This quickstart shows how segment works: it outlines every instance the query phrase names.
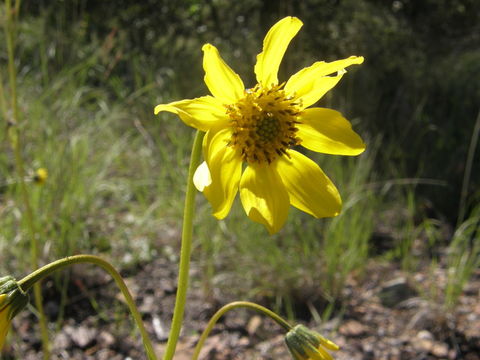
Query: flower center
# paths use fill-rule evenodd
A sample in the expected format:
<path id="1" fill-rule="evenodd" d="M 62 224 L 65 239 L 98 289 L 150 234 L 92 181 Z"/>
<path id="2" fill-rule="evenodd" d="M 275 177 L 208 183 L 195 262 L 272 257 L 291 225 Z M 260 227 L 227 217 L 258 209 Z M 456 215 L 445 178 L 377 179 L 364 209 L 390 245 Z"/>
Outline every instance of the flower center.
<path id="1" fill-rule="evenodd" d="M 284 84 L 274 86 L 270 88 L 263 88 L 257 84 L 253 89 L 245 90 L 245 96 L 236 103 L 227 106 L 227 113 L 230 117 L 232 130 L 232 138 L 228 145 L 237 149 L 246 163 L 270 163 L 279 157 L 287 153 L 287 149 L 300 143 L 300 139 L 296 136 L 298 119 L 300 112 L 299 104 L 294 101 L 292 96 L 287 96 L 282 88 Z"/>
<path id="2" fill-rule="evenodd" d="M 258 122 L 255 127 L 255 131 L 261 142 L 269 142 L 275 139 L 279 132 L 280 128 L 280 124 L 278 119 L 274 117 L 273 113 L 267 113 L 266 116 L 261 118 Z"/>

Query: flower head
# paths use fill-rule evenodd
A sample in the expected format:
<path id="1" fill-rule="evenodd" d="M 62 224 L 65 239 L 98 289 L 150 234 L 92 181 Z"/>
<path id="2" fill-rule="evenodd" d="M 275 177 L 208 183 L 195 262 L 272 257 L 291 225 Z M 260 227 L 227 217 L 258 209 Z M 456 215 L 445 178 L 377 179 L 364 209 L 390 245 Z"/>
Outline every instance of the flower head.
<path id="1" fill-rule="evenodd" d="M 46 181 L 48 177 L 48 171 L 44 168 L 40 168 L 38 169 L 37 169 L 33 177 L 33 181 L 38 184 L 41 185 L 43 185 Z"/>
<path id="2" fill-rule="evenodd" d="M 2 348 L 9 329 L 11 321 L 15 315 L 16 315 L 28 304 L 28 296 L 20 287 L 12 276 L 0 277 L 0 351 Z"/>
<path id="3" fill-rule="evenodd" d="M 294 359 L 295 360 L 333 360 L 333 357 L 325 349 L 336 351 L 340 348 L 331 341 L 325 338 L 316 332 L 313 331 L 302 325 L 297 325 L 285 335 L 285 341 Z"/>
<path id="4" fill-rule="evenodd" d="M 299 71 L 284 83 L 279 83 L 277 75 L 281 60 L 290 42 L 302 26 L 302 22 L 294 17 L 286 17 L 274 25 L 267 34 L 263 43 L 263 50 L 257 57 L 255 69 L 257 85 L 246 89 L 241 79 L 223 60 L 214 46 L 210 44 L 203 45 L 204 58 L 205 82 L 213 96 L 206 96 L 157 105 L 154 114 L 164 111 L 175 113 L 188 125 L 205 132 L 203 147 L 204 161 L 195 172 L 194 183 L 198 190 L 202 191 L 213 207 L 213 215 L 220 220 L 227 216 L 238 191 L 243 206 L 249 218 L 266 226 L 270 233 L 276 233 L 286 221 L 290 204 L 318 218 L 338 215 L 341 209 L 341 198 L 335 186 L 315 162 L 295 149 L 299 145 L 316 152 L 341 155 L 357 155 L 364 151 L 365 145 L 359 136 L 352 130 L 351 125 L 340 113 L 326 108 L 308 107 L 314 104 L 328 91 L 336 85 L 345 73 L 345 67 L 363 62 L 363 57 L 352 56 L 346 59 L 330 62 L 321 61 Z"/>

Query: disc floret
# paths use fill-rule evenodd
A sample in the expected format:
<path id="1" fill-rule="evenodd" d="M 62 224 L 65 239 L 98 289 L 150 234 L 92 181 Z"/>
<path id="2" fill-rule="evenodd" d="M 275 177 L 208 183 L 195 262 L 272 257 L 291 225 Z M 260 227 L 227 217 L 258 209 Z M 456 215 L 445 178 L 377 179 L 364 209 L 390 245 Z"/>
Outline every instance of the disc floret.
<path id="1" fill-rule="evenodd" d="M 228 146 L 232 146 L 240 152 L 243 161 L 248 163 L 269 164 L 282 155 L 286 155 L 288 149 L 299 144 L 301 140 L 296 136 L 298 120 L 300 113 L 300 104 L 294 101 L 292 96 L 286 95 L 282 84 L 266 88 L 258 84 L 253 88 L 245 91 L 245 96 L 234 104 L 227 106 L 227 113 L 230 119 L 232 131 L 232 138 Z"/>

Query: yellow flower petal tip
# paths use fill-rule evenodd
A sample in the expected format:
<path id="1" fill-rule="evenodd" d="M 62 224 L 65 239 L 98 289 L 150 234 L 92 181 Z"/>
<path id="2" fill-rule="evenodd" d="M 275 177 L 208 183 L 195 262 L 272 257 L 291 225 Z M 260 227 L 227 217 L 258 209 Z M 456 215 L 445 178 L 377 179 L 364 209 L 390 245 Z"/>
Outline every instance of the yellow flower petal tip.
<path id="1" fill-rule="evenodd" d="M 234 102 L 243 96 L 244 92 L 244 86 L 240 76 L 233 71 L 224 61 L 221 57 L 216 47 L 210 44 L 206 44 L 201 48 L 204 53 L 203 66 L 205 71 L 205 75 L 204 79 L 205 83 L 214 97 L 225 103 Z"/>
<path id="2" fill-rule="evenodd" d="M 265 86 L 278 85 L 278 80 L 277 75 L 280 64 L 286 50 L 294 36 L 298 33 L 303 24 L 297 17 L 286 17 L 274 24 L 267 34 L 263 42 L 263 51 L 257 55 L 257 61 L 254 70 L 258 83 Z"/>
<path id="3" fill-rule="evenodd" d="M 333 360 L 333 356 L 327 351 L 324 349 L 335 351 L 339 350 L 339 346 L 315 332 L 302 325 L 297 325 L 288 332 L 285 337 L 285 341 L 290 352 L 295 360 Z"/>
<path id="4" fill-rule="evenodd" d="M 351 56 L 348 58 L 354 60 L 353 64 L 358 64 L 358 65 L 363 63 L 364 61 L 364 57 L 362 56 Z"/>
<path id="5" fill-rule="evenodd" d="M 335 186 L 315 162 L 293 149 L 300 145 L 312 151 L 329 154 L 354 156 L 360 154 L 365 149 L 365 145 L 348 120 L 334 110 L 308 107 L 315 103 L 341 80 L 347 67 L 364 63 L 363 56 L 354 56 L 331 62 L 317 62 L 293 75 L 284 83 L 278 82 L 278 70 L 282 59 L 291 41 L 304 24 L 297 17 L 287 17 L 274 24 L 265 37 L 262 50 L 258 55 L 254 69 L 258 84 L 246 90 L 241 79 L 222 59 L 217 48 L 208 42 L 202 47 L 205 82 L 212 95 L 189 100 L 183 100 L 156 106 L 153 112 L 167 111 L 177 114 L 186 124 L 206 133 L 203 145 L 204 162 L 198 168 L 194 177 L 194 184 L 205 196 L 212 205 L 214 216 L 219 220 L 227 216 L 238 191 L 244 208 L 250 219 L 264 225 L 271 234 L 279 231 L 285 222 L 291 205 L 317 218 L 337 216 L 341 209 L 341 198 Z"/>

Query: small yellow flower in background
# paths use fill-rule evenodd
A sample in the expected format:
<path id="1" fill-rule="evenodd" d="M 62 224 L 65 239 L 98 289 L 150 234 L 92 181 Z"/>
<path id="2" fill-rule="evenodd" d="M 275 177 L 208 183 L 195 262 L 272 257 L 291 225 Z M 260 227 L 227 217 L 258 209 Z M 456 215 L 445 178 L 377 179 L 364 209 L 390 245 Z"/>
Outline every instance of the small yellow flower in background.
<path id="1" fill-rule="evenodd" d="M 29 298 L 27 294 L 21 289 L 13 277 L 9 276 L 0 278 L 0 352 L 3 347 L 12 319 L 28 304 Z"/>
<path id="2" fill-rule="evenodd" d="M 324 348 L 335 351 L 339 350 L 339 348 L 336 344 L 313 331 L 302 325 L 297 325 L 285 335 L 285 341 L 290 352 L 295 360 L 333 360 L 333 357 Z"/>
<path id="3" fill-rule="evenodd" d="M 363 63 L 363 57 L 352 56 L 346 59 L 329 62 L 317 62 L 293 75 L 287 82 L 279 84 L 277 75 L 281 60 L 290 42 L 303 25 L 296 17 L 286 17 L 274 25 L 267 34 L 263 43 L 263 50 L 257 57 L 257 62 L 254 69 L 258 83 L 254 87 L 246 89 L 241 79 L 223 60 L 214 46 L 210 44 L 203 45 L 204 58 L 205 82 L 213 96 L 206 96 L 157 105 L 154 114 L 164 111 L 175 113 L 188 125 L 206 132 L 203 144 L 204 161 L 195 172 L 194 183 L 198 190 L 202 191 L 213 207 L 213 215 L 218 219 L 224 219 L 228 214 L 238 191 L 243 206 L 249 218 L 266 226 L 271 234 L 277 232 L 286 221 L 290 204 L 301 210 L 318 218 L 338 215 L 341 209 L 341 198 L 335 186 L 316 163 L 294 148 L 299 145 L 316 152 L 340 155 L 358 155 L 364 151 L 365 145 L 359 136 L 352 130 L 351 125 L 339 112 L 327 108 L 308 107 L 314 104 L 342 78 L 347 66 Z"/>
<path id="4" fill-rule="evenodd" d="M 41 185 L 43 185 L 46 181 L 48 177 L 48 173 L 47 169 L 43 168 L 38 168 L 40 169 L 37 169 L 33 178 L 33 181 L 38 184 Z"/>

